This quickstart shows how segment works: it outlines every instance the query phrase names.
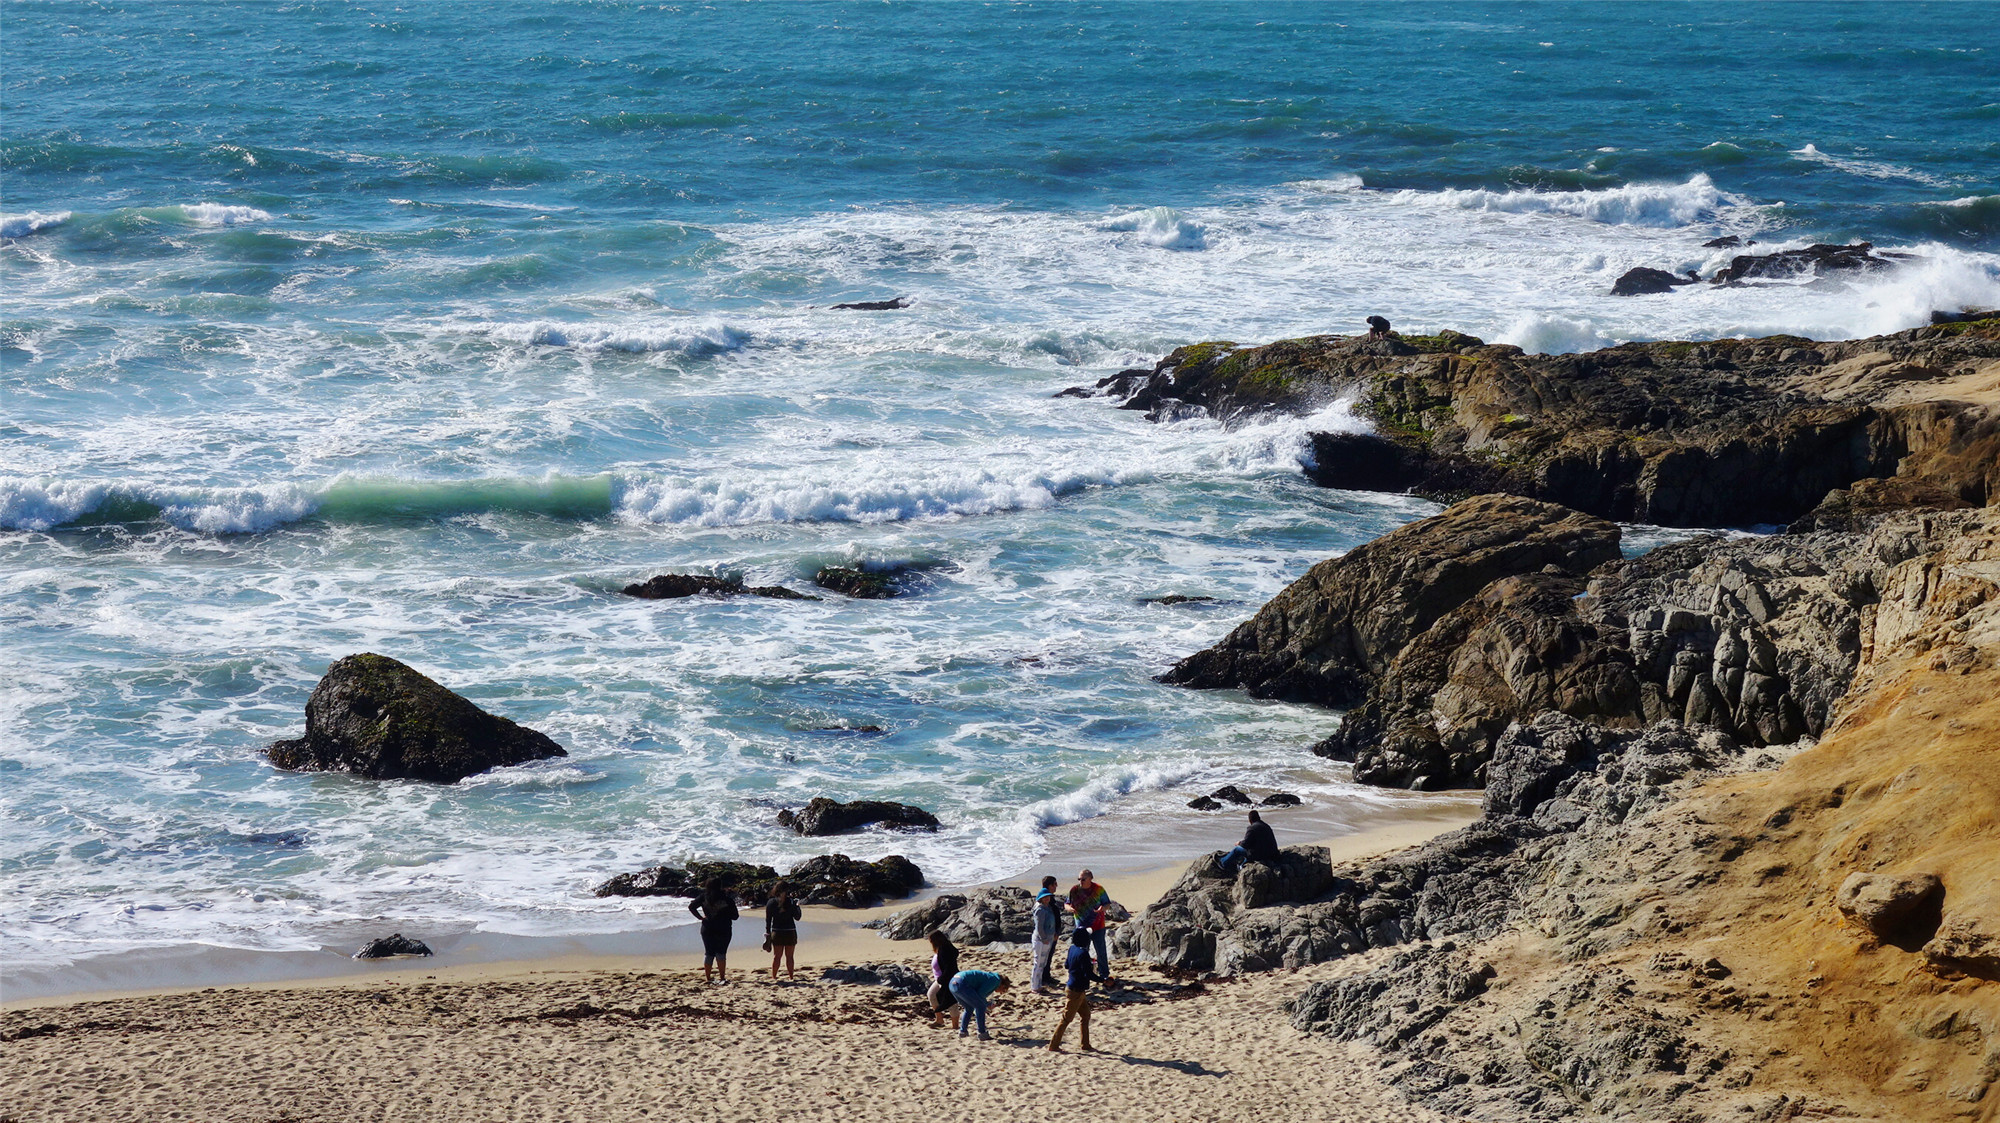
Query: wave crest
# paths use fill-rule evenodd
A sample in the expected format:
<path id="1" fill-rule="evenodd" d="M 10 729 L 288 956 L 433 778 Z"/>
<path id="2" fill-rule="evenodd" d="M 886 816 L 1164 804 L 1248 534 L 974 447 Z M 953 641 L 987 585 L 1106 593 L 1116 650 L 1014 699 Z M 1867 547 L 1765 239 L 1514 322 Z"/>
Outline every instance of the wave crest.
<path id="1" fill-rule="evenodd" d="M 616 351 L 629 353 L 676 352 L 696 357 L 737 350 L 748 343 L 751 335 L 716 319 L 696 324 L 667 326 L 609 325 L 539 321 L 518 324 L 488 323 L 472 325 L 473 331 L 499 341 L 521 346 L 543 346 L 590 351 Z"/>
<path id="2" fill-rule="evenodd" d="M 1206 248 L 1206 228 L 1200 223 L 1186 217 L 1171 207 L 1158 206 L 1114 217 L 1103 224 L 1101 229 L 1112 232 L 1129 232 L 1138 234 L 1141 240 L 1161 248 L 1192 251 Z"/>
<path id="3" fill-rule="evenodd" d="M 22 238 L 65 223 L 72 215 L 72 211 L 48 212 L 29 211 L 23 214 L 10 214 L 0 215 L 0 238 Z"/>
<path id="4" fill-rule="evenodd" d="M 1713 222 L 1720 211 L 1746 202 L 1717 188 L 1706 174 L 1696 174 L 1684 183 L 1638 183 L 1602 189 L 1561 191 L 1453 189 L 1431 193 L 1407 190 L 1398 193 L 1397 201 L 1413 203 L 1433 202 L 1462 209 L 1516 213 L 1544 213 L 1566 215 L 1610 225 L 1632 225 L 1667 228 Z"/>

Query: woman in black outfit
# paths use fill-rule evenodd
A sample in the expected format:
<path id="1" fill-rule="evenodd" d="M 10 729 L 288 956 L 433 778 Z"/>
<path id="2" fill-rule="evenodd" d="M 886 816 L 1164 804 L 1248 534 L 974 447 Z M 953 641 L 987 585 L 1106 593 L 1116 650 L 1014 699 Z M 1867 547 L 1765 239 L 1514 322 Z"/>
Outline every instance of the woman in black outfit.
<path id="1" fill-rule="evenodd" d="M 704 895 L 689 903 L 689 911 L 700 920 L 700 930 L 704 948 L 704 981 L 713 981 L 718 971 L 722 982 L 727 983 L 726 953 L 739 912 L 731 896 L 723 887 L 720 879 L 712 879 L 704 886 Z"/>
<path id="2" fill-rule="evenodd" d="M 766 946 L 772 955 L 770 974 L 773 981 L 777 978 L 779 963 L 782 958 L 789 979 L 795 979 L 794 954 L 798 940 L 797 923 L 802 917 L 802 907 L 791 898 L 789 884 L 779 880 L 773 887 L 765 908 Z"/>

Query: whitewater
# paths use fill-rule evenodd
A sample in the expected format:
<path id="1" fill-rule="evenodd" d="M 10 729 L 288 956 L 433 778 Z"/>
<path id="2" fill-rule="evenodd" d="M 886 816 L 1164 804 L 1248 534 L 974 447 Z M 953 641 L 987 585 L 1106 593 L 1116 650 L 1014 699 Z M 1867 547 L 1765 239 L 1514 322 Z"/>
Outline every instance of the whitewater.
<path id="1" fill-rule="evenodd" d="M 2000 305 L 2000 164 L 1973 56 L 1930 45 L 1925 21 L 1849 6 L 1830 35 L 1891 51 L 1892 72 L 1808 45 L 1826 22 L 1814 4 L 1706 15 L 1708 36 L 1782 61 L 1744 75 L 1731 53 L 1656 59 L 1659 23 L 1689 12 L 1332 10 L 938 9 L 924 30 L 875 10 L 793 7 L 716 12 L 432 8 L 397 20 L 328 8 L 309 29 L 275 7 L 243 9 L 228 30 L 172 5 L 71 9 L 22 3 L 8 9 L 0 230 L 0 636 L 12 670 L 0 679 L 0 959 L 52 970 L 139 948 L 314 949 L 384 925 L 538 935 L 633 931 L 686 919 L 678 902 L 591 897 L 597 881 L 656 862 L 720 856 L 782 865 L 828 849 L 774 828 L 776 810 L 814 797 L 903 799 L 938 813 L 940 833 L 841 839 L 857 858 L 904 852 L 939 886 L 1014 875 L 1037 862 L 1054 827 L 1096 821 L 1169 832 L 1188 797 L 1224 783 L 1289 790 L 1352 826 L 1395 815 L 1399 800 L 1302 751 L 1338 719 L 1325 711 L 1160 686 L 1151 676 L 1226 632 L 1312 564 L 1437 509 L 1421 499 L 1320 490 L 1303 477 L 1312 431 L 1361 429 L 1350 399 L 1232 429 L 1200 418 L 1159 426 L 1104 399 L 1055 396 L 1193 342 L 1365 331 L 1366 316 L 1559 354 L 1641 340 L 1777 335 L 1844 339 L 1923 325 L 1934 311 Z M 562 743 L 572 755 L 440 787 L 277 773 L 260 750 L 302 728 L 304 700 L 334 658 L 384 652 Z M 1612 282 L 1637 265 L 1714 276 L 1736 255 L 1854 239 L 1910 257 L 1881 272 L 1613 298 Z M 808 591 L 823 565 L 911 566 L 911 595 L 894 600 L 636 602 L 617 590 L 658 572 L 716 573 Z M 1833 80 L 1882 96 L 1776 116 L 1769 106 Z M 1478 56 L 1492 67 L 1441 81 L 1437 58 Z M 440 51 L 453 60 L 471 101 L 438 85 Z M 1674 92 L 1728 72 L 1699 106 Z M 1633 527 L 1631 550 L 1679 533 Z M 894 312 L 834 308 L 900 296 Z"/>

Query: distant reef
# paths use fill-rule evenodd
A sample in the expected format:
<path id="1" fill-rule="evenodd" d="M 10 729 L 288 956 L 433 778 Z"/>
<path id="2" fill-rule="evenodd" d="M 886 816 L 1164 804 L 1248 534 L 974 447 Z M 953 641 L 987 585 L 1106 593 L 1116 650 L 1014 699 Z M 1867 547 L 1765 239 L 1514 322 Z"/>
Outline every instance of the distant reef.
<path id="1" fill-rule="evenodd" d="M 1975 316 L 1872 339 L 1828 343 L 1789 338 L 1629 345 L 1581 355 L 1532 356 L 1456 334 L 1196 345 L 1092 387 L 1162 420 L 1200 411 L 1232 423 L 1275 410 L 1305 416 L 1344 396 L 1376 431 L 1320 434 L 1313 476 L 1325 484 L 1436 495 L 1452 507 L 1317 565 L 1220 641 L 1168 668 L 1162 680 L 1344 710 L 1313 751 L 1352 763 L 1357 781 L 1408 788 L 1485 788 L 1482 819 L 1418 848 L 1356 865 L 1333 865 L 1322 847 L 1288 847 L 1281 862 L 1224 872 L 1211 854 L 1117 934 L 1123 952 L 1177 970 L 1234 974 L 1371 954 L 1355 973 L 1309 987 L 1289 1007 L 1297 1028 L 1378 1049 L 1387 1079 L 1435 1109 L 1474 1119 L 1768 1120 L 1834 1117 L 1992 1119 L 2000 1056 L 2000 318 Z M 1704 534 L 1627 559 L 1614 520 L 1700 527 L 1776 524 L 1775 534 Z"/>

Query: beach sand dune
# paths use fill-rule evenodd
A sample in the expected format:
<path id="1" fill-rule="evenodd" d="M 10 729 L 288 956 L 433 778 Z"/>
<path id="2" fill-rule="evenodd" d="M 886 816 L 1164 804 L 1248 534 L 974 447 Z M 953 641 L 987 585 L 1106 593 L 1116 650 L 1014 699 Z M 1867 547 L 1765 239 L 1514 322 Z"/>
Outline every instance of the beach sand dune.
<path id="1" fill-rule="evenodd" d="M 1098 1055 L 1044 1050 L 1062 1002 L 1015 992 L 995 999 L 988 1044 L 931 1027 L 921 1001 L 872 986 L 742 977 L 728 986 L 707 986 L 691 972 L 543 972 L 463 981 L 402 974 L 377 982 L 148 996 L 16 1010 L 0 1016 L 0 1116 L 25 1123 L 197 1120 L 206 1123 L 318 1123 L 322 1121 L 675 1120 L 1273 1120 L 1394 1123 L 1442 1120 L 1378 1082 L 1365 1055 L 1292 1030 L 1280 1007 L 1309 981 L 1354 969 L 1356 962 L 1191 987 L 1146 968 L 1134 969 L 1130 992 L 1146 1001 L 1099 1005 L 1092 1028 Z M 964 962 L 1022 976 L 1026 956 L 969 952 Z"/>

